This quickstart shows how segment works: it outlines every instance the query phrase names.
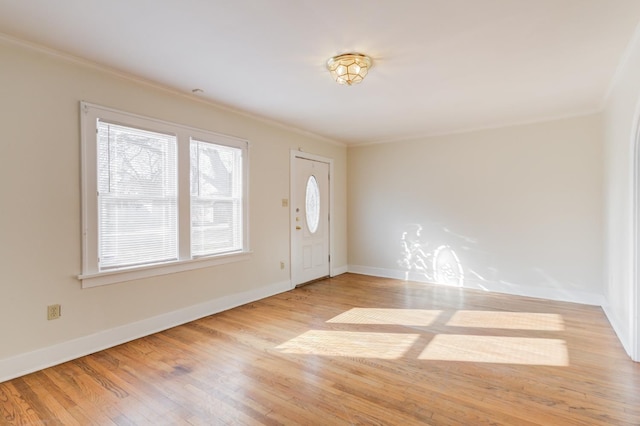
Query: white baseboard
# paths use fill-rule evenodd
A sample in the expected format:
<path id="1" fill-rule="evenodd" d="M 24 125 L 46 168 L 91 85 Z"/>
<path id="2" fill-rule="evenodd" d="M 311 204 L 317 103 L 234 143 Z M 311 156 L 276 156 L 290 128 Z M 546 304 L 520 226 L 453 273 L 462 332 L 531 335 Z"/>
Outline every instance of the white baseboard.
<path id="1" fill-rule="evenodd" d="M 348 272 L 348 267 L 346 264 L 345 266 L 334 268 L 333 268 L 330 276 L 333 277 L 340 275 L 341 275 Z"/>
<path id="2" fill-rule="evenodd" d="M 405 280 L 409 279 L 407 275 L 404 271 L 390 269 L 370 267 L 366 266 L 354 265 L 348 265 L 348 272 L 353 273 L 372 276 Z"/>
<path id="3" fill-rule="evenodd" d="M 471 289 L 537 298 L 599 306 L 603 306 L 605 302 L 605 296 L 595 293 L 566 289 L 546 287 L 536 287 L 513 284 L 507 284 L 499 282 L 493 282 L 465 279 L 463 287 Z M 401 270 L 378 268 L 356 265 L 348 265 L 348 272 L 380 277 L 429 283 L 435 284 L 422 276 Z"/>
<path id="4" fill-rule="evenodd" d="M 0 360 L 0 383 L 26 374 L 46 368 L 102 350 L 164 330 L 248 303 L 291 290 L 292 286 L 290 280 L 265 286 L 257 289 L 230 295 L 139 321 L 64 342 L 30 352 L 17 355 Z"/>
<path id="5" fill-rule="evenodd" d="M 605 303 L 602 308 L 607 318 L 613 329 L 628 355 L 635 361 L 640 361 L 634 358 L 634 355 L 632 349 L 632 344 L 631 333 L 629 329 L 624 324 L 614 312 L 614 311 L 608 303 Z"/>

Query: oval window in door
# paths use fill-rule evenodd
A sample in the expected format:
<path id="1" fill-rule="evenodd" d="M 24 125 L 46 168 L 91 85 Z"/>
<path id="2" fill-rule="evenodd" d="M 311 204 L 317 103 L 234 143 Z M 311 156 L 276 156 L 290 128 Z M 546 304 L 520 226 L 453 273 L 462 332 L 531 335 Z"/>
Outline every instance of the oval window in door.
<path id="1" fill-rule="evenodd" d="M 306 190 L 306 198 L 305 202 L 306 212 L 306 220 L 309 231 L 313 234 L 317 231 L 319 223 L 320 213 L 320 194 L 318 184 L 315 176 L 311 175 L 307 181 Z"/>

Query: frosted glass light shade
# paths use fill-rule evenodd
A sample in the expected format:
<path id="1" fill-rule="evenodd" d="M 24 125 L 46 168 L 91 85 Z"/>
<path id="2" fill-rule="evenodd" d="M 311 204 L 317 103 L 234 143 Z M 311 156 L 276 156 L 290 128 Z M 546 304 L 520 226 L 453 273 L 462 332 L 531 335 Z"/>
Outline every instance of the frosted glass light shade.
<path id="1" fill-rule="evenodd" d="M 349 53 L 330 58 L 327 62 L 327 67 L 331 74 L 338 84 L 345 85 L 351 85 L 360 83 L 363 80 L 372 64 L 371 59 L 365 55 L 357 53 Z"/>

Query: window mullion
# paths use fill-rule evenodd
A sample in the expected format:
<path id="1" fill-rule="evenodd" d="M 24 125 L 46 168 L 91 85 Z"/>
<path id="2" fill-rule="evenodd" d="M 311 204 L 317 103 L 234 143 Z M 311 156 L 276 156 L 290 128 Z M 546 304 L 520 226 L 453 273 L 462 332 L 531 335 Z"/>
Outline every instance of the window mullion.
<path id="1" fill-rule="evenodd" d="M 186 132 L 180 132 L 177 133 L 178 143 L 178 236 L 179 260 L 186 260 L 191 259 L 191 231 L 190 194 L 191 190 L 190 185 L 190 135 Z"/>

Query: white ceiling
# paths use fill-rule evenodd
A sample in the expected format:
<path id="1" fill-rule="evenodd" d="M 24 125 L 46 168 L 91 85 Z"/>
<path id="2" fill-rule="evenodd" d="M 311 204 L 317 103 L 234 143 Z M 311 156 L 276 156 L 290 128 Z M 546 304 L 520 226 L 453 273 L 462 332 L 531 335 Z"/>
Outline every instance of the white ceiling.
<path id="1" fill-rule="evenodd" d="M 196 87 L 205 91 L 201 96 L 216 103 L 349 144 L 388 141 L 588 113 L 600 108 L 618 65 L 640 19 L 640 0 L 212 0 L 0 0 L 0 33 L 49 47 L 188 93 Z M 335 84 L 324 66 L 331 55 L 352 51 L 363 52 L 373 58 L 374 66 L 362 84 L 349 87 Z"/>

